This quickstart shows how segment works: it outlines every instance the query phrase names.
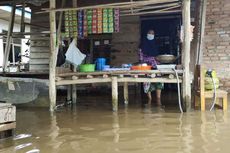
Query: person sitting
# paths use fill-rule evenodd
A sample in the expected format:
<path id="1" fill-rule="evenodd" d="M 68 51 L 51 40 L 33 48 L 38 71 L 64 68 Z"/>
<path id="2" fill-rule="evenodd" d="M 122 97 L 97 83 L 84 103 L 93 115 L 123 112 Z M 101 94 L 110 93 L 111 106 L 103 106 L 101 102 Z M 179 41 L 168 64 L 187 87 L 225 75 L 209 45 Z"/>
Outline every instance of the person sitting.
<path id="1" fill-rule="evenodd" d="M 155 58 L 158 54 L 159 56 L 159 51 L 158 46 L 155 40 L 155 33 L 152 29 L 148 31 L 146 36 L 141 42 L 139 52 L 139 59 L 143 64 L 143 62 L 149 64 L 147 65 L 151 65 L 154 69 L 158 63 L 159 65 L 159 63 Z M 152 100 L 151 92 L 154 91 L 156 91 L 157 104 L 160 105 L 161 105 L 161 91 L 163 88 L 163 83 L 156 83 L 144 82 L 143 85 L 144 91 L 147 95 L 149 102 L 153 101 Z"/>

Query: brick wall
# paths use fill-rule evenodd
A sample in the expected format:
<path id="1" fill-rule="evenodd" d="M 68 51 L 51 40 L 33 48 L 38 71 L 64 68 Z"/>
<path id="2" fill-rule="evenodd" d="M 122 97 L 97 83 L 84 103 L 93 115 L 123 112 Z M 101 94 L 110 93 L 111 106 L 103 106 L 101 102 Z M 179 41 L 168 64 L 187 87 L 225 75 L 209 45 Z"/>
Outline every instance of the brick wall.
<path id="1" fill-rule="evenodd" d="M 205 39 L 205 43 L 204 47 L 205 47 L 203 55 L 203 62 L 207 67 L 214 68 L 217 72 L 218 76 L 221 80 L 221 86 L 229 91 L 230 91 L 230 0 L 208 0 L 207 3 L 206 19 L 205 36 L 204 41 Z"/>

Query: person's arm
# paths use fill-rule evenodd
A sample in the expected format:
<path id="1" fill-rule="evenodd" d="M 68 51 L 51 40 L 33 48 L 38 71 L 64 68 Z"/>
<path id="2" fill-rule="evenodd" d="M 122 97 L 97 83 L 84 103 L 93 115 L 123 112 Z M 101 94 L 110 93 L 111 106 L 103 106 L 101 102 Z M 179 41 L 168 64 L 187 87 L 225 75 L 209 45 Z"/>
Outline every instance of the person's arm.
<path id="1" fill-rule="evenodd" d="M 140 47 L 138 53 L 139 57 L 139 61 L 142 62 L 143 60 L 143 53 L 141 48 Z"/>

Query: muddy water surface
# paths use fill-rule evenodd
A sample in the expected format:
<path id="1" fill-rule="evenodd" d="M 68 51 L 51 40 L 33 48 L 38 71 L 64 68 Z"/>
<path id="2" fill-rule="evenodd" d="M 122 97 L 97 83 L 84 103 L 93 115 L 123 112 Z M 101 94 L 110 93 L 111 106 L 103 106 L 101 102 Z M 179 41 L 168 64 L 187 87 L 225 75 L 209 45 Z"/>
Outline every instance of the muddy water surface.
<path id="1" fill-rule="evenodd" d="M 80 104 L 76 107 L 60 108 L 55 114 L 51 114 L 45 109 L 18 108 L 17 113 L 17 128 L 15 137 L 2 141 L 0 145 L 0 152 L 5 153 L 11 153 L 15 152 L 20 153 L 105 153 L 219 153 L 230 153 L 230 112 L 224 113 L 220 110 L 202 113 L 198 111 L 188 113 L 180 114 L 178 108 L 170 109 L 164 109 L 147 105 L 143 107 L 140 105 L 131 105 L 128 107 L 121 106 L 118 113 L 111 112 L 110 103 L 99 103 L 97 104 Z"/>

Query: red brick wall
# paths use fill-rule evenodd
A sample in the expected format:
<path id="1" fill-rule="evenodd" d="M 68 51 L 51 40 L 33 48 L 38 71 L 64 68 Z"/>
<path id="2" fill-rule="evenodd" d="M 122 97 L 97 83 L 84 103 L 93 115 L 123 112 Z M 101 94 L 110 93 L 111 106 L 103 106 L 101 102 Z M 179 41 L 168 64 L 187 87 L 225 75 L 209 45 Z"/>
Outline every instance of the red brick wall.
<path id="1" fill-rule="evenodd" d="M 230 90 L 230 0 L 207 0 L 206 22 L 205 32 L 205 36 L 204 41 L 205 41 L 203 57 L 203 63 L 208 67 L 215 69 L 217 72 L 218 76 L 221 80 L 221 84 L 222 88 L 228 89 L 229 92 Z"/>

